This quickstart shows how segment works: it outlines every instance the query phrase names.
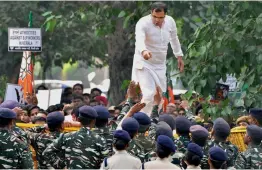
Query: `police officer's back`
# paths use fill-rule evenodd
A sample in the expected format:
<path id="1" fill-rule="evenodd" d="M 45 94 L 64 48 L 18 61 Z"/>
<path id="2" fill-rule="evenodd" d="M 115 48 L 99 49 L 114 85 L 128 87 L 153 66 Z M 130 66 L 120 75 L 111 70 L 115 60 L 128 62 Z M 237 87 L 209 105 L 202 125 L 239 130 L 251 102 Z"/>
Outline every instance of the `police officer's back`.
<path id="1" fill-rule="evenodd" d="M 118 130 L 114 132 L 114 138 L 113 145 L 115 149 L 116 150 L 114 155 L 108 158 L 105 158 L 104 161 L 101 166 L 101 169 L 140 169 L 141 167 L 141 163 L 140 159 L 128 153 L 126 150 L 128 148 L 128 144 L 131 139 L 128 133 L 124 130 Z"/>
<path id="2" fill-rule="evenodd" d="M 138 112 L 134 114 L 133 117 L 134 118 L 138 121 L 139 125 L 138 134 L 136 138 L 135 139 L 139 145 L 143 148 L 145 153 L 151 152 L 154 147 L 154 141 L 152 141 L 149 137 L 145 135 L 146 132 L 149 128 L 151 124 L 151 121 L 149 117 L 145 113 L 141 112 Z"/>
<path id="3" fill-rule="evenodd" d="M 229 141 L 227 141 L 227 138 L 230 134 L 230 127 L 228 123 L 222 118 L 217 118 L 214 122 L 213 130 L 212 130 L 211 134 L 213 138 L 212 140 L 208 141 L 207 148 L 210 148 L 214 146 L 217 146 L 221 148 L 226 151 L 227 157 L 228 157 L 227 164 L 228 167 L 233 167 L 235 164 L 236 159 L 238 155 L 238 148 L 233 144 Z"/>
<path id="4" fill-rule="evenodd" d="M 60 169 L 64 167 L 64 163 L 63 165 L 56 164 L 56 166 L 54 167 L 47 164 L 45 159 L 43 158 L 42 154 L 47 147 L 56 139 L 59 137 L 63 129 L 64 115 L 60 112 L 51 112 L 53 113 L 49 113 L 47 117 L 47 124 L 50 132 L 46 132 L 45 129 L 45 127 L 36 127 L 29 129 L 28 128 L 27 134 L 29 135 L 32 147 L 33 147 L 36 152 L 36 156 L 38 163 L 39 168 L 42 169 L 47 169 L 51 168 Z M 42 130 L 42 131 L 39 130 L 43 129 Z"/>
<path id="5" fill-rule="evenodd" d="M 0 108 L 0 159 L 0 169 L 33 169 L 33 164 L 32 155 L 30 151 L 28 150 L 28 146 L 22 141 L 15 136 L 11 130 L 11 128 L 16 118 L 16 113 L 9 109 L 5 108 Z"/>
<path id="6" fill-rule="evenodd" d="M 198 125 L 194 125 L 190 127 L 191 139 L 193 143 L 195 143 L 201 147 L 202 147 L 204 154 L 203 153 L 203 158 L 201 160 L 201 168 L 204 169 L 209 169 L 208 160 L 208 151 L 209 150 L 205 149 L 208 139 L 209 135 L 209 133 L 205 127 Z"/>
<path id="7" fill-rule="evenodd" d="M 226 169 L 227 167 L 227 163 L 228 157 L 226 152 L 221 148 L 217 146 L 214 146 L 210 148 L 209 151 L 208 164 L 209 162 L 210 169 Z"/>
<path id="8" fill-rule="evenodd" d="M 99 168 L 104 158 L 107 157 L 109 152 L 106 145 L 106 140 L 90 130 L 94 126 L 96 117 L 98 116 L 96 112 L 92 107 L 88 106 L 82 106 L 79 110 L 79 120 L 82 126 L 79 131 L 62 135 L 56 140 L 51 144 L 48 147 L 43 154 L 44 158 L 52 165 L 64 160 L 66 164 L 66 168 L 71 169 L 94 169 Z M 58 153 L 63 153 L 60 159 Z"/>
<path id="9" fill-rule="evenodd" d="M 142 169 L 180 169 L 179 167 L 171 163 L 169 159 L 169 156 L 176 151 L 176 148 L 174 144 L 172 139 L 170 137 L 163 135 L 159 135 L 157 139 L 157 150 L 156 150 L 158 157 L 156 160 L 145 163 L 142 167 Z"/>
<path id="10" fill-rule="evenodd" d="M 107 143 L 107 147 L 109 151 L 109 155 L 112 155 L 113 153 L 113 149 L 112 145 L 113 141 L 113 135 L 111 129 L 110 131 L 110 127 L 107 126 L 110 115 L 109 111 L 103 106 L 94 106 L 93 108 L 95 109 L 98 115 L 98 117 L 96 119 L 95 127 L 96 127 L 93 131 L 99 135 L 105 138 Z"/>

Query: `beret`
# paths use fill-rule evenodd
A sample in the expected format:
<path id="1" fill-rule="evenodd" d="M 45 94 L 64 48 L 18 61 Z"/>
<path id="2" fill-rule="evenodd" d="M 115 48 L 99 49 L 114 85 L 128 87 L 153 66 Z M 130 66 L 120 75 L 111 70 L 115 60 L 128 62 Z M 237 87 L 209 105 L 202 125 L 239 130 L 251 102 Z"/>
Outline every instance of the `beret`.
<path id="1" fill-rule="evenodd" d="M 173 131 L 175 128 L 175 120 L 171 115 L 167 114 L 163 114 L 159 116 L 159 121 L 163 121 L 167 123 L 171 128 Z"/>
<path id="2" fill-rule="evenodd" d="M 92 108 L 94 108 L 98 115 L 97 119 L 108 119 L 110 116 L 110 114 L 106 107 L 98 105 L 99 106 L 95 106 Z"/>
<path id="3" fill-rule="evenodd" d="M 2 118 L 15 119 L 17 115 L 15 112 L 8 108 L 0 108 L 0 118 Z"/>
<path id="4" fill-rule="evenodd" d="M 113 138 L 121 139 L 128 142 L 132 139 L 131 138 L 128 132 L 124 130 L 116 130 L 113 135 L 115 137 Z"/>
<path id="5" fill-rule="evenodd" d="M 254 109 L 250 109 L 250 111 L 249 111 L 251 116 L 255 118 L 256 120 L 257 118 L 257 120 L 261 126 L 262 124 L 262 109 L 260 108 L 252 108 Z"/>
<path id="6" fill-rule="evenodd" d="M 170 150 L 168 151 L 174 152 L 176 151 L 176 147 L 173 141 L 170 137 L 164 135 L 160 135 L 159 137 L 158 135 L 157 142 L 157 149 L 166 150 Z"/>
<path id="7" fill-rule="evenodd" d="M 173 138 L 173 132 L 171 128 L 166 122 L 163 121 L 159 122 L 156 126 L 156 138 L 161 135 L 165 135 L 171 138 Z"/>
<path id="8" fill-rule="evenodd" d="M 247 132 L 248 136 L 250 136 L 252 140 L 256 141 L 258 142 L 262 140 L 262 128 L 258 127 L 260 126 L 254 125 L 250 125 L 248 126 L 247 127 Z"/>
<path id="9" fill-rule="evenodd" d="M 226 153 L 222 148 L 214 146 L 215 147 L 210 148 L 209 151 L 209 155 L 211 160 L 218 161 L 222 161 L 220 162 L 224 161 L 227 161 L 227 155 Z"/>
<path id="10" fill-rule="evenodd" d="M 190 127 L 190 133 L 191 133 L 193 137 L 200 138 L 208 138 L 209 134 L 209 133 L 206 128 L 202 127 L 204 126 L 196 125 L 194 125 Z"/>
<path id="11" fill-rule="evenodd" d="M 225 138 L 223 137 L 228 137 L 230 133 L 230 127 L 228 123 L 222 118 L 217 118 L 214 122 L 214 123 L 213 127 L 215 136 L 221 137 Z"/>
<path id="12" fill-rule="evenodd" d="M 79 110 L 79 117 L 89 118 L 92 119 L 96 119 L 98 116 L 97 111 L 96 113 L 95 109 L 90 106 L 85 106 L 87 105 L 80 107 Z"/>
<path id="13" fill-rule="evenodd" d="M 7 100 L 3 102 L 0 106 L 0 108 L 4 108 L 13 109 L 16 107 L 20 107 L 20 104 L 18 102 L 10 100 Z"/>
<path id="14" fill-rule="evenodd" d="M 203 149 L 198 145 L 194 143 L 189 143 L 187 147 L 187 150 L 195 154 L 196 155 L 197 155 L 201 158 L 203 158 Z"/>
<path id="15" fill-rule="evenodd" d="M 56 112 L 52 112 L 48 114 L 46 120 L 48 125 L 55 125 L 60 124 L 64 122 L 64 116 L 61 112 L 57 111 Z"/>
<path id="16" fill-rule="evenodd" d="M 142 112 L 138 112 L 134 114 L 133 117 L 134 118 L 137 120 L 140 125 L 150 125 L 151 123 L 151 122 L 150 118 L 147 116 L 148 115 Z"/>
<path id="17" fill-rule="evenodd" d="M 189 132 L 189 131 L 191 124 L 191 123 L 186 117 L 182 116 L 178 116 L 175 121 L 176 129 L 180 132 L 185 133 Z"/>
<path id="18" fill-rule="evenodd" d="M 137 120 L 133 118 L 129 117 L 125 119 L 124 119 L 122 123 L 122 129 L 128 132 L 129 133 L 135 132 L 138 131 L 139 127 L 139 124 Z"/>

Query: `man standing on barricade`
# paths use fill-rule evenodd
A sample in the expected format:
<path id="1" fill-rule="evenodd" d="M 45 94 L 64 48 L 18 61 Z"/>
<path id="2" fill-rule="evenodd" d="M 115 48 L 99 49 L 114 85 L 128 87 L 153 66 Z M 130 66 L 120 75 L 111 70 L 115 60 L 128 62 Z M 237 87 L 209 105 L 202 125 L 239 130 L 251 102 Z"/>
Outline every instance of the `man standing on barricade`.
<path id="1" fill-rule="evenodd" d="M 148 15 L 140 19 L 136 25 L 136 31 L 135 29 L 136 38 L 135 51 L 133 65 L 132 76 L 132 80 L 139 83 L 143 96 L 142 103 L 146 103 L 146 106 L 141 111 L 150 115 L 152 111 L 153 105 L 153 101 L 156 87 L 160 87 L 162 92 L 166 92 L 166 58 L 168 46 L 169 42 L 170 42 L 174 54 L 177 58 L 179 70 L 182 72 L 184 68 L 184 64 L 182 58 L 183 54 L 179 40 L 177 34 L 177 29 L 176 24 L 174 20 L 171 16 L 166 15 L 167 11 L 167 6 L 162 2 L 154 2 L 151 7 L 151 14 Z"/>

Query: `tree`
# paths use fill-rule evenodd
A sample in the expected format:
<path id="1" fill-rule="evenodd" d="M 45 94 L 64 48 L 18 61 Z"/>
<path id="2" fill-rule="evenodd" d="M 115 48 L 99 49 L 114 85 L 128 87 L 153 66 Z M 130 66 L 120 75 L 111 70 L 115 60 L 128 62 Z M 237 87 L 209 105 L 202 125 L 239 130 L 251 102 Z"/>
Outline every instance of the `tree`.
<path id="1" fill-rule="evenodd" d="M 80 16 L 82 20 L 89 19 L 89 25 L 95 36 L 105 42 L 107 48 L 103 51 L 106 57 L 103 61 L 109 65 L 111 84 L 109 94 L 111 104 L 118 104 L 123 100 L 125 91 L 120 88 L 124 80 L 131 80 L 131 72 L 134 50 L 134 34 L 136 22 L 142 17 L 150 13 L 150 4 L 153 2 L 145 2 L 139 1 L 137 2 L 94 2 L 83 5 L 81 7 L 78 11 L 74 11 L 76 17 Z M 176 18 L 181 40 L 190 40 L 190 33 L 193 33 L 197 25 L 201 25 L 202 18 L 200 18 L 201 10 L 206 10 L 205 3 L 193 2 L 167 2 L 169 6 L 169 14 L 172 16 L 180 16 L 178 17 L 194 15 L 193 19 L 190 17 Z M 69 22 L 70 22 L 76 18 L 69 19 L 65 16 L 62 17 Z M 49 16 L 46 21 L 46 27 L 48 30 L 48 20 Z M 97 44 L 94 46 L 98 47 L 102 44 Z M 181 32 L 182 27 L 186 30 Z M 97 55 L 93 55 L 100 58 L 101 56 Z M 172 60 L 172 64 L 177 61 Z M 59 23 L 55 22 L 54 25 Z"/>
<path id="2" fill-rule="evenodd" d="M 237 78 L 241 92 L 241 98 L 234 102 L 233 106 L 238 107 L 261 107 L 262 95 L 261 78 L 262 64 L 262 45 L 262 14 L 261 12 L 262 2 L 232 2 L 227 5 L 227 10 L 224 10 L 226 5 L 218 1 L 213 7 L 213 13 L 219 15 L 213 15 L 209 21 L 197 29 L 194 35 L 194 41 L 189 44 L 185 63 L 187 68 L 182 78 L 185 85 L 191 89 L 196 91 L 206 97 L 210 95 L 214 89 L 217 81 L 221 79 L 225 81 L 228 74 L 232 74 Z M 228 109 L 224 110 L 224 114 L 232 113 L 228 108 L 228 101 L 225 106 Z M 208 112 L 213 113 L 218 111 L 210 108 Z"/>

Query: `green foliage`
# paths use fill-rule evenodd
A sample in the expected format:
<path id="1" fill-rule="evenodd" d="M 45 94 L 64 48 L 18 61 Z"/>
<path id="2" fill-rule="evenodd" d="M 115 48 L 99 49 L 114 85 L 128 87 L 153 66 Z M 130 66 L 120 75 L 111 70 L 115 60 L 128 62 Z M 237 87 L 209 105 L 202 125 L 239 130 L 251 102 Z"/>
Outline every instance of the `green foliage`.
<path id="1" fill-rule="evenodd" d="M 6 85 L 7 81 L 7 77 L 5 76 L 0 76 L 0 97 L 4 97 L 5 95 Z"/>
<path id="2" fill-rule="evenodd" d="M 212 106 L 210 103 L 206 104 L 203 110 L 206 114 L 211 114 L 213 118 L 219 116 L 234 115 L 238 114 L 237 108 L 258 107 L 262 107 L 262 101 L 261 80 L 262 74 L 261 56 L 262 54 L 262 28 L 261 12 L 262 2 L 232 2 L 225 6 L 225 2 L 216 2 L 215 4 L 210 6 L 209 8 L 214 10 L 213 14 L 207 22 L 198 28 L 196 30 L 193 37 L 194 39 L 188 46 L 185 64 L 186 65 L 185 72 L 181 77 L 184 85 L 190 89 L 194 90 L 206 99 L 211 94 L 215 87 L 217 81 L 221 79 L 225 81 L 228 74 L 235 75 L 238 81 L 241 92 L 241 97 L 237 98 L 233 96 L 231 103 L 227 101 L 221 105 L 221 104 Z"/>

